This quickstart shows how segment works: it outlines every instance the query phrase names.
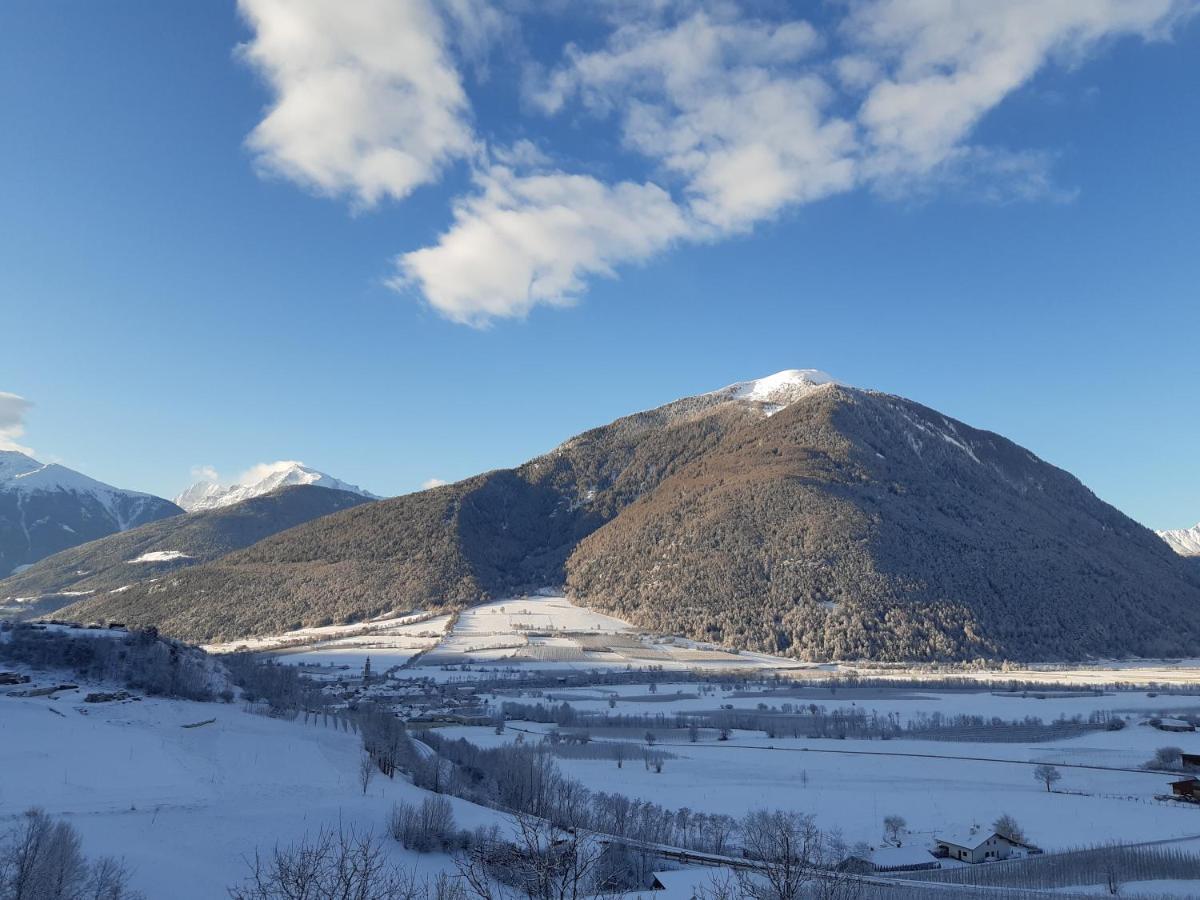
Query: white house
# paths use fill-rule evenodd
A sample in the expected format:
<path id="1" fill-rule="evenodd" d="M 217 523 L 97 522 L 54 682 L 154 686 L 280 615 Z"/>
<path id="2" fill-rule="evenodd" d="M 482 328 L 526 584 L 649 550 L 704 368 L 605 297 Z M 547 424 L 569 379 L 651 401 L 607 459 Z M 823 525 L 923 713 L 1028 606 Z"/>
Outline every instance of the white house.
<path id="1" fill-rule="evenodd" d="M 953 859 L 971 863 L 987 862 L 1006 859 L 1014 855 L 1014 851 L 1028 851 L 1030 847 L 989 830 L 980 830 L 961 834 L 949 833 L 936 836 L 934 854 L 939 857 Z"/>

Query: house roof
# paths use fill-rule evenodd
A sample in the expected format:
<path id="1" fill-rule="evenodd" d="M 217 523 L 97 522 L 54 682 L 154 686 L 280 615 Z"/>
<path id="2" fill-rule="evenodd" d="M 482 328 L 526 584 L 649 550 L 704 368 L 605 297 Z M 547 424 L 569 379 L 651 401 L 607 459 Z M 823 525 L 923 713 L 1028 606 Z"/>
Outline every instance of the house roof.
<path id="1" fill-rule="evenodd" d="M 898 867 L 932 862 L 935 858 L 928 849 L 917 845 L 899 847 L 881 847 L 874 850 L 869 856 L 870 861 L 877 866 L 886 867 Z"/>
<path id="2" fill-rule="evenodd" d="M 935 838 L 935 842 L 951 844 L 967 849 L 973 850 L 981 846 L 989 839 L 997 835 L 993 830 L 979 830 L 973 833 L 968 831 L 958 832 L 941 832 Z"/>

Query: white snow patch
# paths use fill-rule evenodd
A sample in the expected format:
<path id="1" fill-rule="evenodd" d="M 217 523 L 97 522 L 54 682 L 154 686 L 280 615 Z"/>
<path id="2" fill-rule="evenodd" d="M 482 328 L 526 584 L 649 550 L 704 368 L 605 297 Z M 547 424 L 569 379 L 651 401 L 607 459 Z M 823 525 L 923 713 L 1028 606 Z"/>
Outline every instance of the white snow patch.
<path id="1" fill-rule="evenodd" d="M 137 558 L 126 561 L 129 563 L 140 563 L 165 562 L 180 559 L 191 559 L 192 557 L 180 551 L 170 550 L 164 551 L 150 551 L 142 554 Z"/>
<path id="2" fill-rule="evenodd" d="M 714 396 L 724 396 L 732 400 L 763 404 L 763 410 L 768 416 L 828 385 L 841 383 L 825 372 L 815 369 L 789 369 L 765 377 L 733 384 L 710 393 Z"/>

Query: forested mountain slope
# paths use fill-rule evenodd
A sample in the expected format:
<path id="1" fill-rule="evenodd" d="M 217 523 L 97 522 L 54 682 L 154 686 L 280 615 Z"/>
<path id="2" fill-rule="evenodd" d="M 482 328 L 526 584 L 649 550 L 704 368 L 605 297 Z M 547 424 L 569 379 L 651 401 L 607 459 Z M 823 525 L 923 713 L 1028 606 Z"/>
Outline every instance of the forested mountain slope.
<path id="1" fill-rule="evenodd" d="M 1078 480 L 998 435 L 974 429 L 911 401 L 878 393 L 833 387 L 729 436 L 715 452 L 684 468 L 581 543 L 568 562 L 568 586 L 588 603 L 651 628 L 811 658 L 975 658 L 1059 659 L 1093 655 L 1193 655 L 1200 647 L 1200 579 L 1156 535 L 1095 497 Z"/>
<path id="2" fill-rule="evenodd" d="M 898 397 L 836 385 L 818 372 L 785 372 L 627 417 L 583 434 L 525 465 L 329 516 L 158 582 L 75 605 L 72 615 L 154 623 L 194 641 L 228 638 L 348 620 L 416 607 L 460 605 L 565 580 L 574 596 L 644 627 L 810 658 L 948 659 L 993 658 L 1078 658 L 1089 655 L 1188 655 L 1200 652 L 1200 577 L 1157 536 L 1098 499 L 1074 478 L 1009 441 Z"/>
<path id="3" fill-rule="evenodd" d="M 0 581 L 0 606 L 8 598 L 42 598 L 40 602 L 21 604 L 40 615 L 67 604 L 71 598 L 62 596 L 62 592 L 129 590 L 128 586 L 218 558 L 234 550 L 244 548 L 268 536 L 334 512 L 350 508 L 368 501 L 358 494 L 310 486 L 292 486 L 230 506 L 175 516 L 83 544 L 47 557 L 21 573 Z"/>

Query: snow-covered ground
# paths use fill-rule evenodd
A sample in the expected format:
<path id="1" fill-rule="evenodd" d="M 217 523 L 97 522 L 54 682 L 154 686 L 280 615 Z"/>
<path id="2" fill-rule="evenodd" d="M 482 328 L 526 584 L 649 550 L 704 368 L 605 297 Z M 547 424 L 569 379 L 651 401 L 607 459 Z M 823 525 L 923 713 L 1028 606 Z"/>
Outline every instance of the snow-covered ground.
<path id="1" fill-rule="evenodd" d="M 773 738 L 758 732 L 734 732 L 730 742 L 715 741 L 711 734 L 695 745 L 679 732 L 659 731 L 656 746 L 673 754 L 660 774 L 630 760 L 619 770 L 611 760 L 559 759 L 561 769 L 587 784 L 677 807 L 738 815 L 762 806 L 813 812 L 824 827 L 840 829 L 850 842 L 879 843 L 883 816 L 897 814 L 908 820 L 912 840 L 929 843 L 936 832 L 988 825 L 1004 812 L 1016 817 L 1034 841 L 1049 851 L 1108 842 L 1138 842 L 1200 835 L 1200 807 L 1155 801 L 1155 795 L 1168 793 L 1172 776 L 1139 770 L 1159 747 L 1173 745 L 1200 754 L 1200 733 L 1167 734 L 1144 724 L 1147 717 L 1200 699 L 1125 691 L 1092 697 L 997 696 L 989 692 L 926 692 L 840 689 L 834 697 L 814 691 L 811 699 L 701 691 L 696 683 L 660 684 L 652 696 L 644 685 L 551 691 L 536 699 L 549 702 L 567 701 L 578 710 L 609 711 L 608 696 L 616 697 L 615 715 L 650 715 L 646 730 L 654 731 L 653 716 L 684 711 L 714 710 L 726 704 L 744 708 L 815 702 L 830 709 L 852 706 L 905 720 L 933 713 L 997 716 L 1007 720 L 1082 715 L 1095 711 L 1122 711 L 1130 723 L 1121 731 L 1094 731 L 1075 738 L 1042 743 L 994 743 L 896 739 L 884 741 Z M 502 736 L 486 728 L 454 727 L 443 733 L 481 744 L 518 740 L 533 741 L 551 725 L 513 722 Z M 1032 775 L 1036 763 L 1059 765 L 1062 779 L 1050 794 Z M 622 735 L 592 728 L 593 739 L 611 739 Z M 641 728 L 625 731 L 625 739 L 640 740 Z"/>
<path id="2" fill-rule="evenodd" d="M 433 616 L 419 611 L 402 616 L 395 616 L 358 624 L 307 628 L 276 635 L 205 646 L 208 652 L 250 651 L 272 655 L 282 662 L 295 665 L 347 667 L 360 672 L 369 656 L 375 671 L 380 672 L 404 664 L 419 653 L 432 649 L 444 636 L 451 619 L 449 614 Z"/>
<path id="3" fill-rule="evenodd" d="M 394 800 L 420 801 L 426 794 L 398 777 L 394 782 L 378 774 L 364 795 L 356 779 L 361 750 L 357 734 L 254 715 L 237 704 L 209 704 L 147 698 L 139 702 L 83 704 L 81 694 L 65 693 L 55 699 L 0 696 L 0 830 L 25 809 L 37 805 L 75 825 L 82 837 L 86 854 L 123 857 L 134 870 L 134 885 L 152 899 L 205 900 L 226 896 L 225 889 L 245 876 L 245 860 L 257 848 L 266 851 L 340 822 L 381 833 Z M 449 865 L 447 857 L 411 855 L 389 839 L 385 844 L 398 861 L 432 871 Z M 460 828 L 497 821 L 497 813 L 453 799 Z M 190 729 L 182 726 L 216 717 L 213 723 Z"/>
<path id="4" fill-rule="evenodd" d="M 661 667 L 668 670 L 707 669 L 804 668 L 806 664 L 764 654 L 736 652 L 675 637 L 640 633 L 635 627 L 619 619 L 576 605 L 558 592 L 548 591 L 532 595 L 495 601 L 463 611 L 451 633 L 435 649 L 420 660 L 421 674 L 437 678 L 445 666 L 469 665 L 483 667 L 589 670 Z"/>
<path id="5" fill-rule="evenodd" d="M 1086 665 L 1048 663 L 1023 667 L 973 671 L 925 666 L 878 666 L 862 662 L 812 663 L 750 651 L 736 651 L 675 636 L 646 633 L 620 619 L 575 604 L 556 589 L 546 589 L 531 595 L 498 600 L 463 610 L 450 634 L 444 634 L 451 618 L 417 612 L 361 623 L 313 628 L 207 646 L 210 652 L 241 650 L 277 652 L 287 663 L 347 665 L 358 670 L 369 654 L 377 671 L 406 662 L 421 652 L 426 653 L 410 671 L 444 681 L 447 667 L 469 665 L 475 668 L 565 670 L 580 671 L 653 667 L 671 671 L 769 670 L 794 681 L 825 679 L 832 675 L 891 680 L 937 680 L 949 677 L 973 679 L 985 686 L 1020 681 L 1033 683 L 1072 684 L 1082 689 L 1111 684 L 1150 685 L 1200 685 L 1200 659 L 1166 660 L 1099 660 Z"/>

